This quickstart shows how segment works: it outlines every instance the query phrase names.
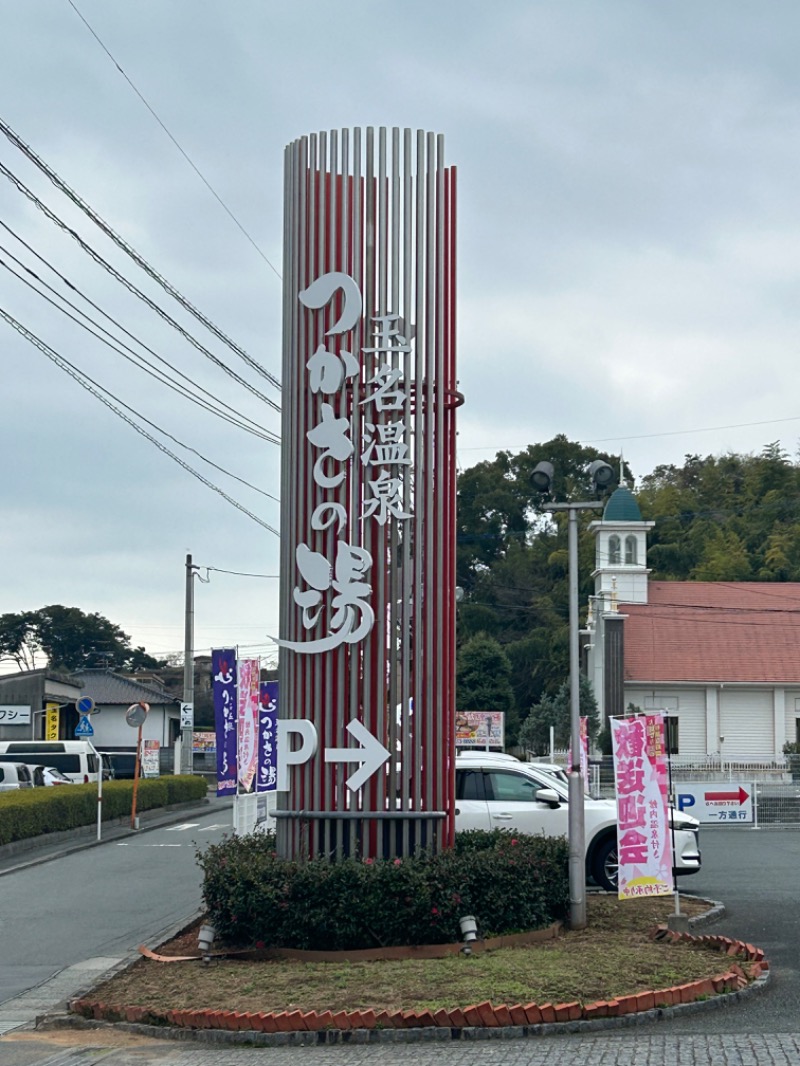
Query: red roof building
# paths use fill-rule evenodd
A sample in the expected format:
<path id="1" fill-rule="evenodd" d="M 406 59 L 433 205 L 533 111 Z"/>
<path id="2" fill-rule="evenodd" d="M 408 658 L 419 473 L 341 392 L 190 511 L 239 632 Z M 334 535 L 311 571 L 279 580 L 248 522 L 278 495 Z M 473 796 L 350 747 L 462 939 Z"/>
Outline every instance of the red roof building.
<path id="1" fill-rule="evenodd" d="M 595 591 L 584 636 L 587 669 L 603 716 L 624 714 L 631 703 L 643 710 L 663 709 L 671 716 L 670 735 L 674 753 L 689 762 L 711 758 L 743 763 L 781 761 L 784 743 L 800 739 L 800 583 L 763 583 L 650 581 L 646 565 L 646 531 L 653 524 L 643 522 L 633 495 L 621 487 L 611 497 L 601 520 L 591 524 L 596 536 Z"/>

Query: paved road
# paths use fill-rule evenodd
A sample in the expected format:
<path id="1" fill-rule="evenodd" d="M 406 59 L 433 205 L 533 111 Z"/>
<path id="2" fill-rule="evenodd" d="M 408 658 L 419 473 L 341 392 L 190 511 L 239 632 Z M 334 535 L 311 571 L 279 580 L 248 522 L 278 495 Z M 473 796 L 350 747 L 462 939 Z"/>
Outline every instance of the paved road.
<path id="1" fill-rule="evenodd" d="M 672 1022 L 649 1023 L 630 1030 L 604 1032 L 588 1036 L 548 1037 L 528 1040 L 404 1045 L 349 1046 L 318 1048 L 217 1048 L 207 1045 L 133 1039 L 122 1035 L 114 1045 L 105 1033 L 14 1034 L 0 1040 L 1 1066 L 136 1066 L 293 1066 L 378 1066 L 546 1066 L 724 1066 L 798 1066 L 800 1062 L 800 1023 L 797 1016 L 800 986 L 796 960 L 800 906 L 796 891 L 797 871 L 800 867 L 800 832 L 788 830 L 707 829 L 703 840 L 704 868 L 699 876 L 683 880 L 683 888 L 726 902 L 730 914 L 716 928 L 764 946 L 775 968 L 773 989 L 736 1008 L 691 1015 Z"/>
<path id="2" fill-rule="evenodd" d="M 194 819 L 123 838 L 4 874 L 0 880 L 0 1031 L 4 1031 L 1 1018 L 9 1001 L 67 968 L 91 960 L 121 960 L 140 943 L 170 929 L 200 907 L 200 872 L 195 862 L 196 846 L 220 839 L 223 833 L 231 830 L 231 809 L 215 810 Z"/>
<path id="3" fill-rule="evenodd" d="M 800 1030 L 800 973 L 798 969 L 798 953 L 800 949 L 800 896 L 798 892 L 798 874 L 800 870 L 800 832 L 796 829 L 706 829 L 701 835 L 704 867 L 699 874 L 683 880 L 683 888 L 725 902 L 727 911 L 726 918 L 714 927 L 714 931 L 744 939 L 764 948 L 773 970 L 772 986 L 766 995 L 754 997 L 735 1011 L 717 1011 L 710 1014 L 683 1017 L 660 1025 L 666 1030 L 678 1033 L 701 1032 L 771 1033 Z"/>

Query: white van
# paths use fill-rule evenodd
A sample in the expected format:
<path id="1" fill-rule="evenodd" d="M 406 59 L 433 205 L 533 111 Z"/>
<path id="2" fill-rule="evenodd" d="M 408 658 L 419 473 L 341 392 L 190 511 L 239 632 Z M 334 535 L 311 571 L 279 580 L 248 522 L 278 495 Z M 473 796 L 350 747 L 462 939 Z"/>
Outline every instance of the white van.
<path id="1" fill-rule="evenodd" d="M 0 762 L 0 792 L 29 788 L 33 787 L 32 773 L 29 765 L 12 762 Z"/>
<path id="2" fill-rule="evenodd" d="M 79 740 L 47 741 L 21 740 L 17 741 L 0 741 L 0 762 L 26 763 L 32 765 L 45 765 L 59 770 L 72 781 L 76 783 L 96 782 L 98 773 L 98 757 L 93 747 L 86 741 Z"/>

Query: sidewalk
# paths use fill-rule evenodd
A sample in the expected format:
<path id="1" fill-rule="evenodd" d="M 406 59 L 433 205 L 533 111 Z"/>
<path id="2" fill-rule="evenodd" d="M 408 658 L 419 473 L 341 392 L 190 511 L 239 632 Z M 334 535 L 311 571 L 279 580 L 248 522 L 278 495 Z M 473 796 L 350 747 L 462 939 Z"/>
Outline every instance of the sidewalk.
<path id="1" fill-rule="evenodd" d="M 145 829 L 153 829 L 232 808 L 233 802 L 232 797 L 219 798 L 211 791 L 206 799 L 142 812 L 139 816 L 139 830 L 131 830 L 129 818 L 110 820 L 101 824 L 101 840 L 97 840 L 97 823 L 71 830 L 45 835 L 0 846 L 0 876 L 25 868 L 41 864 L 71 853 L 95 847 L 101 844 L 133 836 Z"/>

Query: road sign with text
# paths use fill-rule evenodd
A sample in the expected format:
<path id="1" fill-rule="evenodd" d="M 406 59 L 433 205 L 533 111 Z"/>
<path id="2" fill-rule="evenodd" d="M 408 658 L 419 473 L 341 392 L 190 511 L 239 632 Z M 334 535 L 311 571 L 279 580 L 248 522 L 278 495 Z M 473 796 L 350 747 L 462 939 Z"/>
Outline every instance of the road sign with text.
<path id="1" fill-rule="evenodd" d="M 752 798 L 754 789 L 752 783 L 726 782 L 680 782 L 675 785 L 676 803 L 678 809 L 698 819 L 701 823 L 712 824 L 746 825 L 752 824 L 754 819 Z"/>

